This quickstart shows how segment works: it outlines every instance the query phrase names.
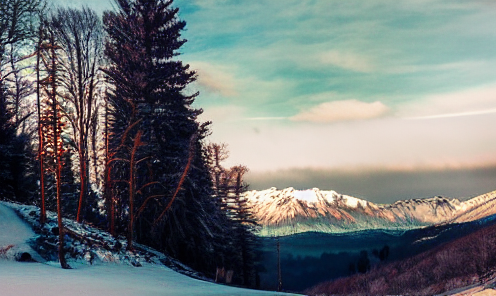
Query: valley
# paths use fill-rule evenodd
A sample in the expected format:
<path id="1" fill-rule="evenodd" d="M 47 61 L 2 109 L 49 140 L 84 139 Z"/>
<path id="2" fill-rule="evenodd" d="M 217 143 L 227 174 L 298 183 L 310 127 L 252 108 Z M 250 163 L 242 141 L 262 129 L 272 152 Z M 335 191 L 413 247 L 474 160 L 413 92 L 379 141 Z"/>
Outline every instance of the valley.
<path id="1" fill-rule="evenodd" d="M 360 260 L 369 264 L 366 270 L 389 263 L 408 259 L 468 235 L 478 230 L 496 225 L 495 203 L 496 191 L 463 201 L 441 197 L 400 201 L 389 205 L 379 205 L 331 191 L 322 191 L 318 189 L 299 191 L 292 188 L 281 190 L 273 188 L 264 191 L 248 191 L 246 196 L 260 222 L 261 260 L 260 284 L 262 289 L 275 290 L 278 284 L 277 246 L 279 243 L 282 286 L 286 291 L 303 291 L 318 283 L 359 273 Z M 381 252 L 387 249 L 387 256 L 381 256 Z"/>
<path id="2" fill-rule="evenodd" d="M 496 225 L 496 216 L 493 215 L 482 220 L 463 223 L 434 226 L 403 231 L 399 230 L 368 230 L 334 234 L 330 233 L 309 232 L 279 237 L 262 237 L 262 261 L 265 272 L 260 273 L 262 288 L 272 290 L 277 287 L 277 240 L 279 240 L 283 288 L 289 291 L 302 291 L 321 282 L 358 273 L 357 266 L 361 252 L 366 251 L 371 268 L 386 263 L 404 260 L 469 234 L 483 228 Z M 388 250 L 388 257 L 381 261 L 378 253 L 387 246 Z"/>

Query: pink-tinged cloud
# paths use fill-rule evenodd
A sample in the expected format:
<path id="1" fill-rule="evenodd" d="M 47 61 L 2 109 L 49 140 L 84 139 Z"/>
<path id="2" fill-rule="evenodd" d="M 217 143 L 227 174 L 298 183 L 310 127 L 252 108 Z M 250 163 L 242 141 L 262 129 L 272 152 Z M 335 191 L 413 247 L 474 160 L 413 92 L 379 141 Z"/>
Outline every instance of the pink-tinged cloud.
<path id="1" fill-rule="evenodd" d="M 429 96 L 422 99 L 407 103 L 400 106 L 397 111 L 397 116 L 407 119 L 432 119 L 458 117 L 482 115 L 496 113 L 496 84 L 483 87 L 465 90 L 465 91 L 438 94 Z"/>
<path id="2" fill-rule="evenodd" d="M 296 121 L 314 122 L 323 123 L 371 119 L 381 117 L 388 113 L 389 108 L 381 102 L 378 101 L 370 103 L 354 100 L 344 100 L 340 101 L 326 102 L 313 107 L 309 110 L 305 110 L 290 118 L 291 120 Z"/>
<path id="3" fill-rule="evenodd" d="M 234 77 L 230 72 L 231 72 L 228 68 L 220 65 L 214 65 L 209 63 L 203 62 L 192 62 L 191 64 L 193 69 L 197 71 L 198 75 L 197 83 L 207 91 L 220 94 L 225 97 L 233 97 L 238 96 L 237 85 L 236 79 Z"/>

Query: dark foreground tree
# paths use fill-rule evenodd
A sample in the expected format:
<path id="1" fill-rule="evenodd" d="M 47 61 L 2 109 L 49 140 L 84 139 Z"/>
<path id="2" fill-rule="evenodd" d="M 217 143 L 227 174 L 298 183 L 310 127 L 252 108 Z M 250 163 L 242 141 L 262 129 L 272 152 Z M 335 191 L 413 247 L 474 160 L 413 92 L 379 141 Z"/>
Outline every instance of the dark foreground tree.
<path id="1" fill-rule="evenodd" d="M 13 177 L 11 164 L 9 160 L 14 152 L 13 150 L 12 141 L 15 140 L 15 127 L 12 120 L 14 114 L 9 110 L 7 101 L 6 88 L 0 80 L 0 198 L 4 199 L 7 198 L 12 198 L 13 192 Z"/>
<path id="2" fill-rule="evenodd" d="M 30 201 L 34 182 L 33 173 L 28 170 L 32 163 L 28 159 L 33 156 L 30 151 L 30 138 L 27 132 L 25 121 L 30 113 L 22 110 L 21 105 L 26 97 L 32 92 L 31 83 L 26 75 L 25 66 L 19 66 L 31 56 L 30 40 L 37 34 L 35 28 L 37 21 L 37 17 L 43 6 L 44 0 L 2 0 L 0 6 L 0 183 L 0 187 L 4 198 L 13 199 L 22 202 Z"/>
<path id="3" fill-rule="evenodd" d="M 208 131 L 205 125 L 200 125 L 195 119 L 202 112 L 191 107 L 196 95 L 185 95 L 184 88 L 195 79 L 195 74 L 177 58 L 179 49 L 186 41 L 180 37 L 186 23 L 178 18 L 178 9 L 172 7 L 172 1 L 116 0 L 118 12 L 105 12 L 104 25 L 108 35 L 105 53 L 111 65 L 104 70 L 114 87 L 108 96 L 109 108 L 109 150 L 107 162 L 111 177 L 107 182 L 108 194 L 112 193 L 110 205 L 115 206 L 117 232 L 134 228 L 132 235 L 137 240 L 159 248 L 197 269 L 212 274 L 215 270 L 216 253 L 221 251 L 220 237 L 223 233 L 221 221 L 225 215 L 211 197 L 212 185 L 204 158 L 206 153 L 202 142 Z M 124 199 L 125 195 L 133 198 Z"/>

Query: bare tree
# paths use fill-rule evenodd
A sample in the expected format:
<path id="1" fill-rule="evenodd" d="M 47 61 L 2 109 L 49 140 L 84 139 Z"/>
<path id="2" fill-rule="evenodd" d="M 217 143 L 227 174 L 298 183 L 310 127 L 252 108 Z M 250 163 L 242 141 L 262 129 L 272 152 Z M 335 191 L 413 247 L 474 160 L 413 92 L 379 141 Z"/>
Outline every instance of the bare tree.
<path id="1" fill-rule="evenodd" d="M 11 91 L 11 96 L 14 98 L 12 104 L 14 107 L 15 124 L 17 128 L 22 121 L 20 114 L 21 100 L 32 93 L 31 83 L 20 73 L 27 67 L 20 66 L 21 62 L 34 55 L 28 48 L 31 40 L 36 37 L 37 33 L 36 26 L 39 13 L 44 9 L 44 0 L 2 0 L 0 7 L 0 83 L 4 84 L 8 81 L 14 85 Z"/>
<path id="2" fill-rule="evenodd" d="M 38 40 L 36 50 L 36 94 L 38 122 L 38 157 L 40 169 L 40 223 L 43 225 L 46 221 L 45 186 L 44 152 L 43 154 L 44 147 L 44 140 L 42 119 L 41 96 L 41 78 L 42 54 L 42 47 L 44 39 L 44 24 L 40 23 L 38 34 Z"/>
<path id="3" fill-rule="evenodd" d="M 44 0 L 2 0 L 0 7 L 0 61 L 4 67 L 8 61 L 5 55 L 8 46 L 13 45 L 17 45 L 22 42 L 35 36 L 36 36 L 36 31 L 35 26 L 38 13 L 44 8 Z M 5 75 L 0 77 L 1 80 L 7 75 Z"/>
<path id="4" fill-rule="evenodd" d="M 58 91 L 59 81 L 58 76 L 60 71 L 58 51 L 61 49 L 57 44 L 54 32 L 47 28 L 46 39 L 40 42 L 40 48 L 39 59 L 42 63 L 47 75 L 38 81 L 39 85 L 43 88 L 44 94 L 43 100 L 40 103 L 40 116 L 43 144 L 41 148 L 43 148 L 42 154 L 46 155 L 47 160 L 50 160 L 51 165 L 43 168 L 46 170 L 41 174 L 50 173 L 55 174 L 56 198 L 59 234 L 59 260 L 62 268 L 66 269 L 70 268 L 65 259 L 64 244 L 64 227 L 62 221 L 61 173 L 63 164 L 62 155 L 64 152 L 64 143 L 61 135 L 64 126 L 62 108 L 60 103 Z M 40 30 L 40 39 L 43 38 L 43 30 Z"/>
<path id="5" fill-rule="evenodd" d="M 80 194 L 76 221 L 81 222 L 83 218 L 83 213 L 89 190 L 89 174 L 90 168 L 89 145 L 90 141 L 94 150 L 96 149 L 97 107 L 97 89 L 99 82 L 98 69 L 101 61 L 102 47 L 102 27 L 101 20 L 93 10 L 84 7 L 80 10 L 59 8 L 52 19 L 51 24 L 63 50 L 62 67 L 64 76 L 61 80 L 63 97 L 71 104 L 64 109 L 72 127 L 72 141 L 78 154 L 80 174 Z M 96 166 L 96 160 L 92 164 Z"/>
<path id="6" fill-rule="evenodd" d="M 29 68 L 32 66 L 30 58 L 34 57 L 33 49 L 37 32 L 36 28 L 39 23 L 39 15 L 41 15 L 45 6 L 45 0 L 2 0 L 0 6 L 0 86 L 4 96 L 4 100 L 8 109 L 13 115 L 10 120 L 15 130 L 14 137 L 18 137 L 19 134 L 23 134 L 25 139 L 29 140 L 29 133 L 31 132 L 26 124 L 26 120 L 33 112 L 28 108 L 24 108 L 26 105 L 26 98 L 33 93 L 33 79 L 29 78 L 30 73 Z M 27 168 L 16 161 L 17 170 L 27 172 Z M 27 151 L 23 152 L 18 150 L 14 152 L 18 156 L 23 154 L 27 156 Z M 7 141 L 11 144 L 15 142 L 13 138 Z"/>

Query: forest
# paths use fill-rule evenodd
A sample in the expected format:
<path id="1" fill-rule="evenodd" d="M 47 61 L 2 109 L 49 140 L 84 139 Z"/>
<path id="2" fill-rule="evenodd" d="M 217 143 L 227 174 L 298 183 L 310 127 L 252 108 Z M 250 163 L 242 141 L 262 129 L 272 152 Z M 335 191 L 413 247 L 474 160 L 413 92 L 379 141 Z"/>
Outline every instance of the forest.
<path id="1" fill-rule="evenodd" d="M 66 261 L 63 218 L 69 218 L 104 229 L 116 237 L 126 237 L 128 251 L 133 251 L 133 241 L 151 246 L 213 278 L 217 267 L 233 270 L 233 283 L 252 287 L 257 285 L 256 223 L 242 194 L 248 187 L 242 178 L 248 169 L 241 165 L 229 168 L 222 167 L 228 155 L 227 145 L 208 142 L 210 122 L 199 122 L 198 117 L 203 111 L 192 106 L 199 93 L 188 93 L 188 86 L 197 79 L 196 72 L 180 60 L 180 48 L 187 41 L 180 36 L 187 23 L 178 16 L 179 8 L 175 7 L 172 0 L 114 0 L 114 11 L 105 11 L 102 17 L 86 6 L 78 9 L 49 6 L 45 0 L 2 0 L 0 7 L 0 199 L 40 207 L 40 224 L 45 223 L 47 211 L 57 212 L 58 221 L 58 257 L 62 268 L 72 268 Z"/>

